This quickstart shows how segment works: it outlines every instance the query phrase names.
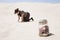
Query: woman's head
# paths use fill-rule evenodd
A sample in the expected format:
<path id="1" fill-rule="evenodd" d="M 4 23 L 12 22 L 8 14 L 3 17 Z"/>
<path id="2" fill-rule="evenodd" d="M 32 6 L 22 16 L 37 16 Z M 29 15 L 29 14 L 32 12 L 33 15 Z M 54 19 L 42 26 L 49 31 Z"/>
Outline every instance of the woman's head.
<path id="1" fill-rule="evenodd" d="M 15 14 L 19 12 L 19 8 L 18 8 L 17 9 L 16 8 L 14 12 Z"/>

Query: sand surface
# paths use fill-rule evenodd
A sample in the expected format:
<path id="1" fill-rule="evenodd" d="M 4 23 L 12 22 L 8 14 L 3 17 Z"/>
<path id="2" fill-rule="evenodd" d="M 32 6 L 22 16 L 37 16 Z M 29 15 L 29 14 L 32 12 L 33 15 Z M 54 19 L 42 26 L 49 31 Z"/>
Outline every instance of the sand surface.
<path id="1" fill-rule="evenodd" d="M 51 3 L 0 3 L 0 40 L 60 40 L 60 3 L 55 4 Z M 14 11 L 16 8 L 20 8 L 18 9 L 23 10 L 30 13 L 32 15 L 30 16 L 34 18 L 34 19 L 33 23 L 31 20 L 31 22 L 27 22 L 21 23 L 20 21 L 20 24 L 17 20 L 17 15 L 14 14 Z M 48 25 L 50 30 L 50 34 L 51 33 L 55 34 L 48 37 L 40 37 L 39 34 L 39 23 L 38 22 L 42 19 L 47 19 L 48 21 Z"/>

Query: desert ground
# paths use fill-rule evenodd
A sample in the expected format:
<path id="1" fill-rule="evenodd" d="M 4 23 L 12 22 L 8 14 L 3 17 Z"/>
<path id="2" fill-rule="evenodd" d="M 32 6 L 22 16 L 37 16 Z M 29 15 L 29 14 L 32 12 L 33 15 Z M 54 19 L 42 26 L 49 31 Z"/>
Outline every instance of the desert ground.
<path id="1" fill-rule="evenodd" d="M 60 40 L 60 3 L 0 3 L 0 40 Z M 17 8 L 21 9 L 19 10 L 24 10 L 25 12 L 29 12 L 31 17 L 35 18 L 34 19 L 34 21 L 26 22 L 18 22 L 17 20 L 17 16 L 18 15 L 14 14 L 14 10 Z M 47 19 L 48 20 L 48 24 L 50 32 L 50 33 L 55 34 L 48 37 L 40 37 L 39 34 L 39 28 L 40 26 L 39 21 L 42 19 Z"/>

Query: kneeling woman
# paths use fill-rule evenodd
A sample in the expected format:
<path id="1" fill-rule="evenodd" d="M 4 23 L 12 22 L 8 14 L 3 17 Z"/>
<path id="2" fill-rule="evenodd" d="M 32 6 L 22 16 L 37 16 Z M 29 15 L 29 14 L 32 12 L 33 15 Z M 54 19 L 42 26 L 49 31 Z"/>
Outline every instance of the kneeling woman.
<path id="1" fill-rule="evenodd" d="M 15 9 L 14 13 L 15 11 L 15 14 L 19 15 L 18 16 L 18 23 L 20 19 L 20 16 L 22 20 L 20 21 L 25 22 L 32 20 L 33 21 L 35 20 L 33 18 L 30 18 L 29 20 L 30 14 L 29 12 L 20 11 L 19 8 Z"/>

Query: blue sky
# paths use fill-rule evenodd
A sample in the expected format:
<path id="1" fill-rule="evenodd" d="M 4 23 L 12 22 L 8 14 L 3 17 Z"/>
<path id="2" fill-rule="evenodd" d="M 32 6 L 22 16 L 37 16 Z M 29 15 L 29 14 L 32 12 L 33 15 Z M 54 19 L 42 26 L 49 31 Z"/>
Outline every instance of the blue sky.
<path id="1" fill-rule="evenodd" d="M 10 3 L 15 2 L 43 2 L 54 3 L 60 3 L 60 0 L 0 0 L 0 2 L 6 2 Z"/>

